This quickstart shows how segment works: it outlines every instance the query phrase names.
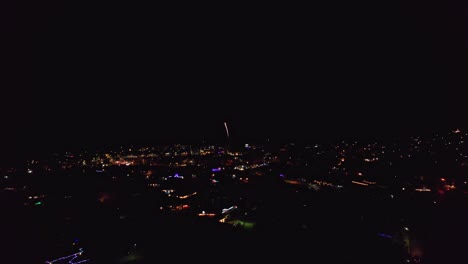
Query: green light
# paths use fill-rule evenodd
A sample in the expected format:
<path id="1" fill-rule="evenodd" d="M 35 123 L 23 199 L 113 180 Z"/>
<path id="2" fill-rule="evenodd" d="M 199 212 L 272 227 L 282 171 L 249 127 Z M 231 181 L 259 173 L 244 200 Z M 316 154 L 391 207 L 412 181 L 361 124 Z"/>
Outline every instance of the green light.
<path id="1" fill-rule="evenodd" d="M 254 228 L 255 224 L 256 223 L 246 221 L 238 220 L 234 220 L 227 223 L 234 225 L 232 226 L 239 226 L 247 230 L 250 230 Z"/>
<path id="2" fill-rule="evenodd" d="M 43 203 L 39 201 L 40 202 L 36 202 L 35 205 L 38 206 L 36 205 L 41 205 Z"/>

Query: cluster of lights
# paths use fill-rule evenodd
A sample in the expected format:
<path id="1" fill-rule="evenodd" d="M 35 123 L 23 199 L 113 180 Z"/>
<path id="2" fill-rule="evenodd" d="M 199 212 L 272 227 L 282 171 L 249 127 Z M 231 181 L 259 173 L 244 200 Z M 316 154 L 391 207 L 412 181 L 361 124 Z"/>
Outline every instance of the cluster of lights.
<path id="1" fill-rule="evenodd" d="M 197 194 L 197 192 L 195 192 L 193 193 L 181 196 L 178 196 L 179 199 L 186 199 L 191 197 Z"/>

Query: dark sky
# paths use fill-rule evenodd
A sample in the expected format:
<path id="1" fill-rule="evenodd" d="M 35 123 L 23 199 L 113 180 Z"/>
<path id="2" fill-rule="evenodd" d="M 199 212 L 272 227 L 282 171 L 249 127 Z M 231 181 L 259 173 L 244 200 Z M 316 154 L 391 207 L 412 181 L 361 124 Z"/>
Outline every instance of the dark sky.
<path id="1" fill-rule="evenodd" d="M 302 7 L 264 6 L 94 6 L 70 6 L 60 1 L 42 1 L 28 7 L 6 4 L 2 33 L 6 42 L 4 65 L 5 81 L 2 91 L 3 151 L 28 152 L 43 148 L 138 141 L 220 139 L 224 132 L 223 121 L 228 120 L 234 137 L 243 138 L 314 139 L 349 136 L 388 136 L 426 132 L 440 129 L 465 126 L 464 96 L 467 38 L 461 6 L 453 2 L 403 1 L 384 4 L 366 3 L 333 3 Z"/>

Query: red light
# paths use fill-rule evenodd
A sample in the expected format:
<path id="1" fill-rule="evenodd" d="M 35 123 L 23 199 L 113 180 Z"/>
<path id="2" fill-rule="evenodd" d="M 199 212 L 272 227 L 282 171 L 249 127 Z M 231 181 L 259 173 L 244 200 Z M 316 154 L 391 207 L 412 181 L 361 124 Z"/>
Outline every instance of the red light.
<path id="1" fill-rule="evenodd" d="M 439 179 L 443 182 L 445 182 L 447 180 L 444 178 Z"/>

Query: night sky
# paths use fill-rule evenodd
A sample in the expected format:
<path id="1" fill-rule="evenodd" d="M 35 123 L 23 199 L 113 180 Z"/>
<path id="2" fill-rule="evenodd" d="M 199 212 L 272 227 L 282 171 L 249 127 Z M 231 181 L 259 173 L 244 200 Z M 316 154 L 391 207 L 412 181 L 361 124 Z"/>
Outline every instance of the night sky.
<path id="1" fill-rule="evenodd" d="M 436 4 L 425 1 L 405 1 L 386 4 L 333 3 L 306 7 L 252 6 L 178 6 L 174 7 L 68 6 L 59 1 L 36 2 L 25 10 L 14 4 L 6 4 L 2 34 L 6 40 L 1 101 L 3 160 L 12 152 L 17 156 L 30 152 L 83 145 L 97 145 L 149 141 L 220 140 L 224 135 L 223 121 L 228 121 L 232 136 L 242 140 L 267 138 L 304 140 L 356 136 L 389 136 L 424 133 L 447 128 L 466 127 L 463 90 L 465 83 L 467 38 L 460 6 L 449 2 Z"/>

